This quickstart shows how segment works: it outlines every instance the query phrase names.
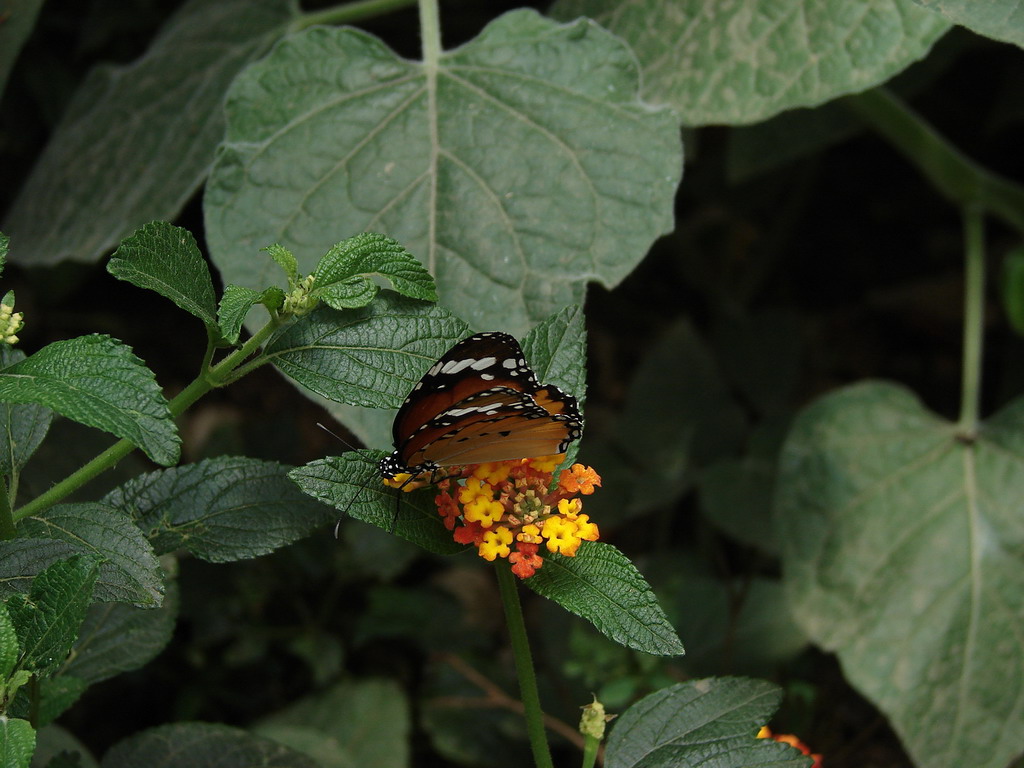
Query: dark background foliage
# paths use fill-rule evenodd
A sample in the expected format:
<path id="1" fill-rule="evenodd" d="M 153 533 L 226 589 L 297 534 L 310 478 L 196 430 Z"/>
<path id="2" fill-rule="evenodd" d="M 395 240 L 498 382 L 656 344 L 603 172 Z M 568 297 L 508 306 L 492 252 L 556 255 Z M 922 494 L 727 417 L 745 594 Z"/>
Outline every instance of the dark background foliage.
<path id="1" fill-rule="evenodd" d="M 536 599 L 529 607 L 553 712 L 571 723 L 587 692 L 617 680 L 624 698 L 694 674 L 744 672 L 777 680 L 788 693 L 775 730 L 797 732 L 834 767 L 908 764 L 884 717 L 847 685 L 834 658 L 809 648 L 758 659 L 741 645 L 739 615 L 755 581 L 777 577 L 777 562 L 708 521 L 700 492 L 701 470 L 720 458 L 749 456 L 761 438 L 776 443 L 793 412 L 819 393 L 868 377 L 906 382 L 936 411 L 954 419 L 959 396 L 963 244 L 960 216 L 894 150 L 864 129 L 813 154 L 781 162 L 762 156 L 763 170 L 737 175 L 735 163 L 743 129 L 711 128 L 684 132 L 687 165 L 676 208 L 676 231 L 658 242 L 641 266 L 613 292 L 594 286 L 587 296 L 589 355 L 588 430 L 582 453 L 606 476 L 601 521 L 603 536 L 626 552 L 649 577 L 696 660 L 654 661 L 610 646 Z M 513 691 L 492 585 L 473 557 L 430 558 L 357 523 L 344 521 L 336 540 L 329 528 L 294 546 L 251 562 L 220 566 L 187 559 L 180 562 L 181 617 L 171 646 L 148 667 L 95 686 L 61 721 L 98 754 L 129 733 L 164 722 L 193 718 L 246 726 L 340 675 L 392 677 L 411 694 L 418 716 L 431 717 L 431 698 L 482 695 L 446 653 L 461 656 L 496 684 Z M 0 106 L 0 218 L 12 201 L 82 74 L 98 61 L 127 62 L 138 56 L 177 3 L 167 0 L 49 0 L 12 76 Z M 5 276 L 27 318 L 21 346 L 29 352 L 57 339 L 90 332 L 110 333 L 131 345 L 173 394 L 193 377 L 205 341 L 199 324 L 93 265 L 64 264 L 46 271 L 9 266 Z M 969 156 L 1013 179 L 1024 180 L 1024 153 L 1019 152 L 1021 60 L 1017 49 L 955 29 L 905 80 L 913 83 L 912 105 Z M 345 449 L 314 424 L 330 418 L 271 370 L 263 369 L 202 401 L 181 424 L 187 460 L 231 452 L 297 464 Z M 631 380 L 661 339 L 684 319 L 715 374 L 705 393 L 703 428 L 721 440 L 684 458 L 684 469 L 667 480 L 657 467 L 645 467 L 644 434 L 615 432 L 629 401 Z M 982 410 L 988 413 L 1023 389 L 1022 344 L 998 309 L 999 260 L 992 261 Z M 36 459 L 39 474 L 26 480 L 26 494 L 51 482 L 104 445 L 104 438 L 67 422 L 59 424 L 61 450 Z M 471 39 L 502 7 L 466 1 L 441 5 L 445 46 Z M 407 57 L 419 55 L 414 7 L 362 24 Z M 665 485 L 650 503 L 625 503 L 609 460 L 617 457 L 626 471 Z M 658 578 L 680 562 L 720 586 L 702 591 Z M 84 492 L 94 499 L 145 463 L 136 456 Z M 668 389 L 646 405 L 657 415 L 696 407 Z M 416 765 L 439 764 L 421 728 L 413 740 Z M 177 221 L 202 239 L 202 219 L 196 198 Z M 1014 242 L 995 226 L 989 244 L 997 258 Z M 451 618 L 422 627 L 424 616 Z"/>

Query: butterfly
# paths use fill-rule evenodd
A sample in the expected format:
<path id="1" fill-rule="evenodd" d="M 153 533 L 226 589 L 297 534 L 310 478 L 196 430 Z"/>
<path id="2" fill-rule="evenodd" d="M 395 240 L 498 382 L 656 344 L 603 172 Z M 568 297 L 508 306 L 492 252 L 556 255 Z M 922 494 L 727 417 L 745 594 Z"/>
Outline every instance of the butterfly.
<path id="1" fill-rule="evenodd" d="M 405 400 L 396 415 L 392 429 L 395 451 L 379 462 L 379 474 L 387 480 L 405 472 L 415 477 L 451 466 L 536 457 L 563 453 L 582 434 L 583 422 L 576 399 L 552 384 L 541 385 L 528 365 L 518 341 L 502 331 L 475 334 L 457 343 L 430 367 Z"/>

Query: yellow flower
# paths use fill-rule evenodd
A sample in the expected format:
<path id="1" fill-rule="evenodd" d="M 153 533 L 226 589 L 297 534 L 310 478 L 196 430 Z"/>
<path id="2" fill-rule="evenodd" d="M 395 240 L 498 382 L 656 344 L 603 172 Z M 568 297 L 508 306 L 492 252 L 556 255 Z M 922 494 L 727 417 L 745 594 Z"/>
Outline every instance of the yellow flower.
<path id="1" fill-rule="evenodd" d="M 595 541 L 599 539 L 599 531 L 598 527 L 595 523 L 589 522 L 589 516 L 584 514 L 578 516 L 575 521 L 577 528 L 577 534 L 581 540 L 591 541 Z"/>
<path id="2" fill-rule="evenodd" d="M 558 503 L 558 513 L 563 516 L 571 520 L 575 519 L 582 509 L 582 501 L 576 497 L 571 499 L 560 499 Z"/>
<path id="3" fill-rule="evenodd" d="M 543 524 L 542 534 L 546 541 L 547 549 L 551 552 L 556 552 L 568 556 L 574 556 L 580 544 L 580 539 L 576 534 L 576 524 L 572 521 L 556 516 L 547 519 Z"/>
<path id="4" fill-rule="evenodd" d="M 463 511 L 465 520 L 479 522 L 482 527 L 488 528 L 501 519 L 505 511 L 503 505 L 499 502 L 481 495 L 477 497 L 471 502 L 463 504 Z"/>
<path id="5" fill-rule="evenodd" d="M 497 557 L 507 558 L 510 552 L 509 544 L 513 541 L 513 536 L 510 530 L 504 526 L 500 526 L 484 534 L 483 541 L 479 546 L 478 551 L 480 556 L 489 561 L 493 561 Z"/>
<path id="6" fill-rule="evenodd" d="M 535 543 L 539 544 L 542 540 L 540 528 L 535 523 L 522 526 L 520 533 L 516 536 L 516 540 L 527 543 Z"/>

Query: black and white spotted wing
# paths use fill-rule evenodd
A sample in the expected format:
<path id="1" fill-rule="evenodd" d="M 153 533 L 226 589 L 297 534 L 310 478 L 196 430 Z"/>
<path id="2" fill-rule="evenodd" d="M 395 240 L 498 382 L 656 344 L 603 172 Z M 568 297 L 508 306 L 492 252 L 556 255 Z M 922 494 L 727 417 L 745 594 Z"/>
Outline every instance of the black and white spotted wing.
<path id="1" fill-rule="evenodd" d="M 479 333 L 457 343 L 426 372 L 400 408 L 393 425 L 394 452 L 381 461 L 380 472 L 386 478 L 404 472 L 415 475 L 441 467 L 559 454 L 581 435 L 583 426 L 576 399 L 553 385 L 541 385 L 527 363 L 517 340 L 502 332 Z"/>

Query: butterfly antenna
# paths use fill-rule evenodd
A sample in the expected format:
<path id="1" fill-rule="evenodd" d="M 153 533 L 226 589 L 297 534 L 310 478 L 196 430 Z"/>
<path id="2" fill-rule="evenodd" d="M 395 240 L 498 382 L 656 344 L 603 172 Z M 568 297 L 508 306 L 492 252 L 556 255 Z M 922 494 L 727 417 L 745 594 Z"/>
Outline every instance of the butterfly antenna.
<path id="1" fill-rule="evenodd" d="M 336 439 L 349 449 L 352 450 L 358 450 L 351 443 L 322 423 L 316 421 L 316 426 L 320 428 Z"/>

